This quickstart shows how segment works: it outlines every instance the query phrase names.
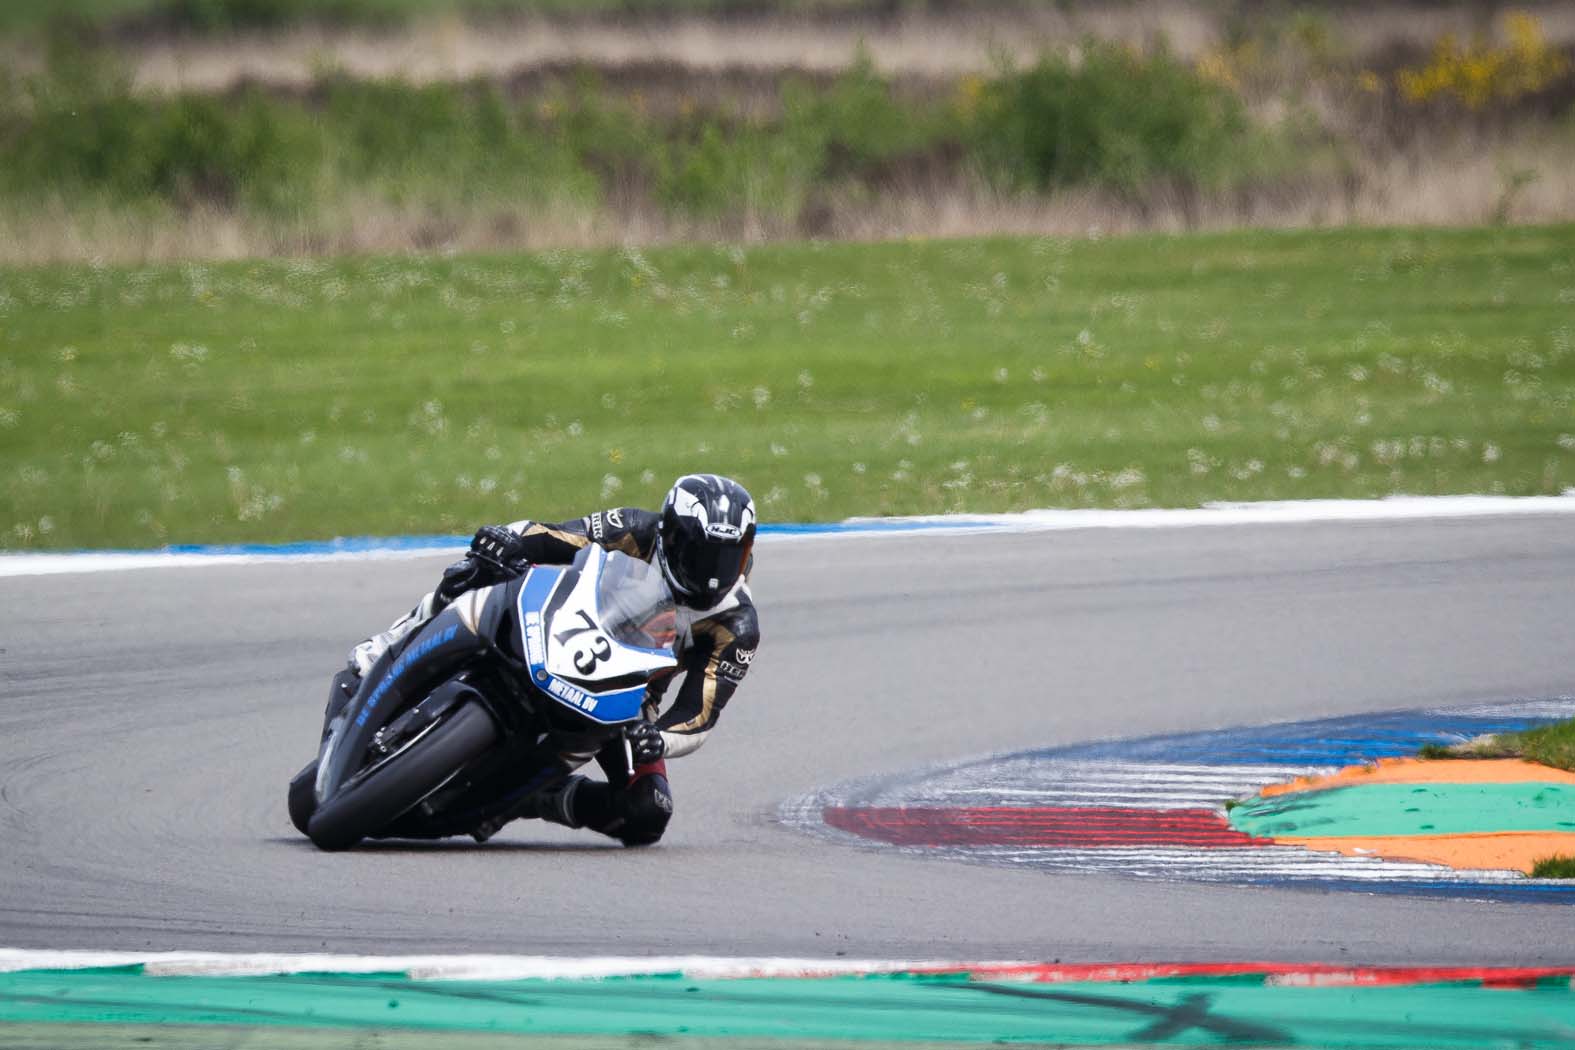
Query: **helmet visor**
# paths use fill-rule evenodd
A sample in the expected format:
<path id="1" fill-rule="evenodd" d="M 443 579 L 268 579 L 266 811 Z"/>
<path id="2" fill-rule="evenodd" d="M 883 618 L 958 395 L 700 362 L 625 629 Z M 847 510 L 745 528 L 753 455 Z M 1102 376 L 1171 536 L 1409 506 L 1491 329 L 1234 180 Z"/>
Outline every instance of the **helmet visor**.
<path id="1" fill-rule="evenodd" d="M 717 596 L 731 588 L 741 573 L 748 550 L 748 544 L 722 544 L 690 538 L 667 551 L 670 567 L 678 583 L 693 595 Z"/>

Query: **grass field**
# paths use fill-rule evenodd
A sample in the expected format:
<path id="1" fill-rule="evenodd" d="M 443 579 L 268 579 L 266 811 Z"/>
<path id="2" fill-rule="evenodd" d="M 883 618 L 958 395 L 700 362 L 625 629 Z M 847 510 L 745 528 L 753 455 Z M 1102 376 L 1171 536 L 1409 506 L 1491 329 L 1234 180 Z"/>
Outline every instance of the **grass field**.
<path id="1" fill-rule="evenodd" d="M 766 521 L 1060 506 L 1186 506 L 1204 501 L 1474 492 L 1557 493 L 1575 484 L 1575 227 L 1529 229 L 1262 233 L 1095 241 L 1019 240 L 681 249 L 441 259 L 396 258 L 155 267 L 0 270 L 0 544 L 14 550 L 470 530 L 477 522 L 577 514 L 602 504 L 652 504 L 679 471 L 733 472 L 754 491 Z"/>

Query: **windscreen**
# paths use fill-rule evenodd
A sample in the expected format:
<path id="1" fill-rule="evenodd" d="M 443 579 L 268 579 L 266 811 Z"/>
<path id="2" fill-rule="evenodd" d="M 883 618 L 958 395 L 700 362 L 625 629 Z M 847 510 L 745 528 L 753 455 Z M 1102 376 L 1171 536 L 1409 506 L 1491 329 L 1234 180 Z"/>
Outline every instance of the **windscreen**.
<path id="1" fill-rule="evenodd" d="M 597 599 L 598 617 L 605 632 L 619 643 L 642 648 L 673 650 L 677 638 L 678 624 L 674 599 L 659 569 L 644 561 L 614 551 L 608 553 L 598 584 Z"/>

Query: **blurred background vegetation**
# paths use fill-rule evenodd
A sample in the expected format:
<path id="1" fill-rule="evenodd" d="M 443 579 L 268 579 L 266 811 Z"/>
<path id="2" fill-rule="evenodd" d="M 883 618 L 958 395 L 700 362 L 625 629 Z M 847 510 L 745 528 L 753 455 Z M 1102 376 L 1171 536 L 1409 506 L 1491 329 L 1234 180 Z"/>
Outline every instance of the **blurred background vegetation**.
<path id="1" fill-rule="evenodd" d="M 30 0 L 4 5 L 0 33 L 0 261 L 222 257 L 391 250 L 530 248 L 700 239 L 763 240 L 1362 224 L 1557 221 L 1575 217 L 1575 5 L 1432 4 L 1391 9 L 1325 4 L 862 3 L 857 0 L 783 0 L 779 2 L 482 0 Z"/>
<path id="2" fill-rule="evenodd" d="M 1575 482 L 1575 3 L 1269 3 L 1256 0 L 930 0 L 671 0 L 518 0 L 16 0 L 0 6 L 0 435 L 0 544 L 21 547 L 126 545 L 467 529 L 483 519 L 582 512 L 591 499 L 649 505 L 677 471 L 720 470 L 741 476 L 772 520 L 1072 506 L 1185 506 L 1207 501 L 1448 493 L 1561 494 Z"/>

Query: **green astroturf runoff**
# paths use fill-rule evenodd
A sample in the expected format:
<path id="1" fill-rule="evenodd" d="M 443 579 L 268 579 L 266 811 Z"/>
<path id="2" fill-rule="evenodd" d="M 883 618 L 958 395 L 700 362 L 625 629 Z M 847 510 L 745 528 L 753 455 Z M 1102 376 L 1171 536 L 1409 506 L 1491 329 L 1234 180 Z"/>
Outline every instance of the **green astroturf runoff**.
<path id="1" fill-rule="evenodd" d="M 1471 981 L 1399 986 L 1296 987 L 1271 985 L 1259 974 L 1117 982 L 1032 983 L 969 980 L 968 975 L 698 980 L 674 974 L 592 980 L 414 981 L 399 974 L 251 977 L 146 976 L 136 966 L 113 969 L 0 973 L 0 1044 L 11 1030 L 35 1040 L 52 1025 L 110 1024 L 123 1034 L 126 1026 L 191 1025 L 271 1029 L 378 1030 L 596 1037 L 595 1046 L 631 1046 L 674 1039 L 722 1048 L 771 1040 L 864 1043 L 1198 1044 L 1227 1041 L 1331 1047 L 1564 1047 L 1575 1018 L 1575 998 L 1567 975 L 1514 988 L 1493 988 Z"/>
<path id="2" fill-rule="evenodd" d="M 1575 831 L 1575 786 L 1527 781 L 1507 783 L 1406 783 L 1359 785 L 1254 799 L 1231 808 L 1229 823 L 1247 834 L 1264 837 L 1329 834 L 1369 837 L 1535 831 Z"/>

